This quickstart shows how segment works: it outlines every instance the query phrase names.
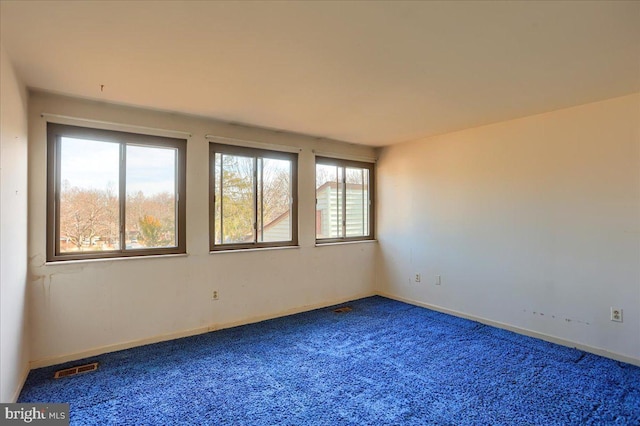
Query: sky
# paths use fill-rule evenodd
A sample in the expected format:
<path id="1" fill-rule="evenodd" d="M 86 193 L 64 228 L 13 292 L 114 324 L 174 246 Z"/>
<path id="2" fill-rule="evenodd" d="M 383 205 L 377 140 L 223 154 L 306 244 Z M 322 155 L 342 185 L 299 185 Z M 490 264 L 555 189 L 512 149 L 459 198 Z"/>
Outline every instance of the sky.
<path id="1" fill-rule="evenodd" d="M 110 188 L 117 194 L 119 178 L 119 144 L 116 143 L 63 137 L 61 147 L 61 183 L 67 181 L 71 187 L 76 186 L 81 188 L 102 190 Z M 164 148 L 127 145 L 127 193 L 142 191 L 148 196 L 163 192 L 173 193 L 175 189 L 176 157 L 176 150 L 172 148 Z"/>

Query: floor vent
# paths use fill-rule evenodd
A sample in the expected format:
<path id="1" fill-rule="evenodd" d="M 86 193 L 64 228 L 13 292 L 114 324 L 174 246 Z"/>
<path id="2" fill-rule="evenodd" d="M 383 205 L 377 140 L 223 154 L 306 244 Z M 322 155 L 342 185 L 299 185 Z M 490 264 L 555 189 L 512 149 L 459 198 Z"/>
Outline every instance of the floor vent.
<path id="1" fill-rule="evenodd" d="M 55 372 L 54 378 L 56 379 L 73 376 L 79 374 L 87 372 L 95 371 L 98 367 L 98 363 L 96 362 L 94 363 L 88 364 L 74 367 L 62 370 Z"/>
<path id="2" fill-rule="evenodd" d="M 334 313 L 344 313 L 349 312 L 353 309 L 352 308 L 348 306 L 343 306 L 345 307 L 340 307 L 333 310 Z"/>

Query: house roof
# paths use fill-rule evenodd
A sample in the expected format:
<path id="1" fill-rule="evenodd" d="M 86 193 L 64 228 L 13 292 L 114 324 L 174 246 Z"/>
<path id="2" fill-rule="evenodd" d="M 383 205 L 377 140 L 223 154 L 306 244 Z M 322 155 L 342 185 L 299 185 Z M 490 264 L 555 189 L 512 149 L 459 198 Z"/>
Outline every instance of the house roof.
<path id="1" fill-rule="evenodd" d="M 337 187 L 338 183 L 333 181 L 329 181 L 316 188 L 316 193 L 319 192 L 323 191 L 328 188 L 333 189 L 337 189 Z M 360 190 L 362 189 L 362 185 L 358 184 L 350 183 L 346 183 L 347 189 L 355 189 Z M 365 188 L 367 187 L 365 184 Z"/>
<path id="2" fill-rule="evenodd" d="M 270 222 L 264 226 L 264 228 L 265 232 L 274 227 L 280 223 L 284 220 L 288 218 L 290 214 L 290 213 L 289 209 L 278 216 Z"/>

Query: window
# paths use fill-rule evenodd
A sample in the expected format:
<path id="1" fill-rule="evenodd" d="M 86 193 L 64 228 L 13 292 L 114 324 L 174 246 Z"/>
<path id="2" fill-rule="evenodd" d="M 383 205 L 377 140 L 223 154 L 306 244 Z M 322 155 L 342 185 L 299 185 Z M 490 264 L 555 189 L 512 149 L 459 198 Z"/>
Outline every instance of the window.
<path id="1" fill-rule="evenodd" d="M 359 162 L 320 157 L 316 157 L 316 239 L 317 243 L 363 240 L 374 239 L 373 205 L 374 183 L 374 165 L 370 163 Z"/>
<path id="2" fill-rule="evenodd" d="M 185 188 L 186 140 L 48 123 L 47 260 L 54 261 L 186 253 L 185 225 Z"/>
<path id="3" fill-rule="evenodd" d="M 222 250 L 271 247 L 297 245 L 297 154 L 210 143 L 210 250 Z"/>

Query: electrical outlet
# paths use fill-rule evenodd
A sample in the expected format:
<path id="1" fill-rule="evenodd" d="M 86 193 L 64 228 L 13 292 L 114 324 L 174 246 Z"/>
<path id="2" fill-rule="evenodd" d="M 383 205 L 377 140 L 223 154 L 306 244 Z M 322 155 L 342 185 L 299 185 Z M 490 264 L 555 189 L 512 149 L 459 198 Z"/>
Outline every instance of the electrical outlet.
<path id="1" fill-rule="evenodd" d="M 212 294 L 212 300 L 217 300 L 219 299 L 219 295 L 217 290 L 214 290 Z"/>
<path id="2" fill-rule="evenodd" d="M 621 308 L 611 307 L 611 321 L 618 322 L 623 322 L 623 311 Z"/>
<path id="3" fill-rule="evenodd" d="M 415 282 L 417 283 L 421 282 L 421 275 L 420 273 L 416 273 L 414 279 Z"/>
<path id="4" fill-rule="evenodd" d="M 441 285 L 441 277 L 440 275 L 436 275 L 435 281 L 435 285 Z"/>

